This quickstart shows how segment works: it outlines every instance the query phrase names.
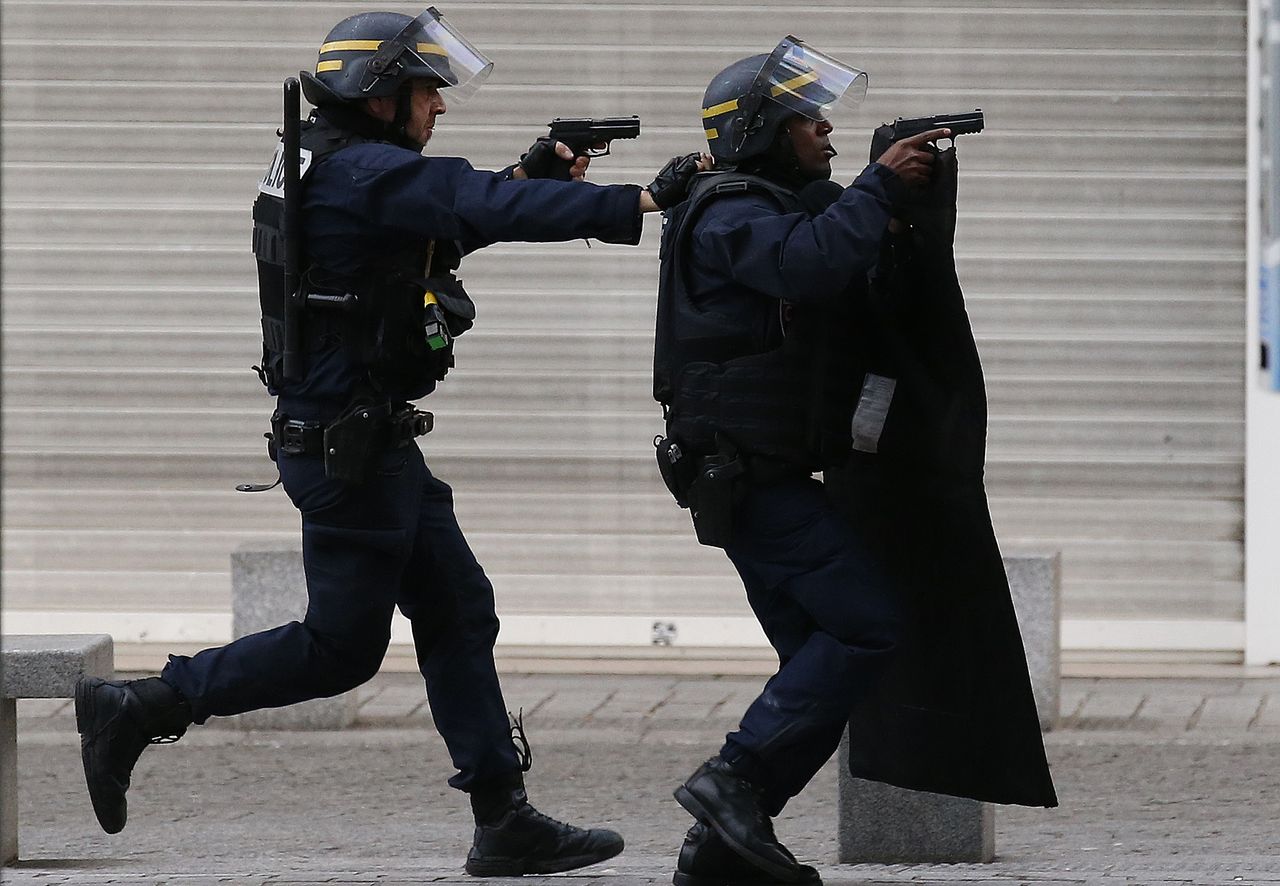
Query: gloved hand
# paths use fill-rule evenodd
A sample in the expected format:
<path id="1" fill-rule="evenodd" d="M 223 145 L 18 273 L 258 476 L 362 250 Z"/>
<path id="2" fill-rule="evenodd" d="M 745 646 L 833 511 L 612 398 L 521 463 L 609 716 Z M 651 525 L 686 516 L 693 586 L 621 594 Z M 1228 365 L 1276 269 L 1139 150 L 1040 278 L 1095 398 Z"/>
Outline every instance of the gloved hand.
<path id="1" fill-rule="evenodd" d="M 712 160 L 708 155 L 695 152 L 679 157 L 673 157 L 659 172 L 647 189 L 653 200 L 660 209 L 667 209 L 678 204 L 687 198 L 694 176 L 699 172 L 710 168 Z"/>
<path id="2" fill-rule="evenodd" d="M 548 137 L 540 137 L 535 142 L 521 157 L 518 165 L 528 178 L 547 178 L 552 176 L 553 168 L 562 163 L 555 150 L 556 141 Z"/>
<path id="3" fill-rule="evenodd" d="M 521 157 L 517 167 L 516 178 L 548 178 L 560 180 L 583 180 L 591 158 L 586 156 L 574 158 L 572 149 L 549 137 L 540 137 Z"/>

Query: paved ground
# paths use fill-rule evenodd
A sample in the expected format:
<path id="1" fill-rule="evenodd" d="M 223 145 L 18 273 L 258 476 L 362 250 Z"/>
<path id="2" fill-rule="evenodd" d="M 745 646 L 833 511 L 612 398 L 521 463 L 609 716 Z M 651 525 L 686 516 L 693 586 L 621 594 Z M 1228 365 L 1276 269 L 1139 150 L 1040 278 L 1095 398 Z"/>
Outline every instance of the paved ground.
<path id="1" fill-rule="evenodd" d="M 444 786 L 449 766 L 413 675 L 385 674 L 361 691 L 361 716 L 355 728 L 326 732 L 246 732 L 227 724 L 195 729 L 178 744 L 146 751 L 135 774 L 129 827 L 110 838 L 98 829 L 84 793 L 70 703 L 56 700 L 19 702 L 21 862 L 0 872 L 4 883 L 112 886 L 314 884 L 478 883 L 460 870 L 472 829 L 465 798 Z M 844 865 L 836 863 L 836 770 L 831 763 L 778 820 L 778 833 L 798 855 L 818 866 L 828 884 L 972 883 L 1083 884 L 1280 884 L 1280 677 L 1188 680 L 1067 679 L 1063 688 L 1064 726 L 1046 736 L 1062 806 L 1054 811 L 1001 807 L 996 812 L 998 861 L 990 865 Z M 699 678 L 618 676 L 504 675 L 508 701 L 523 706 L 536 760 L 528 779 L 534 804 L 563 818 L 613 826 L 626 836 L 629 848 L 611 864 L 559 877 L 526 878 L 526 885 L 643 886 L 669 883 L 675 853 L 690 820 L 671 798 L 671 789 L 710 753 L 762 682 L 758 677 Z"/>

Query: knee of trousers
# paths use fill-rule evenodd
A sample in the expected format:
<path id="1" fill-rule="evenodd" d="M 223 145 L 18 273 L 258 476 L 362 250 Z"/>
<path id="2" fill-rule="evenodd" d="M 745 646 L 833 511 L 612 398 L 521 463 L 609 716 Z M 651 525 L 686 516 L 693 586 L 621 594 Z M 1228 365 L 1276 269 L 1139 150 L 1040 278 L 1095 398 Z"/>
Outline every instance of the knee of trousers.
<path id="1" fill-rule="evenodd" d="M 852 641 L 823 632 L 817 632 L 810 637 L 802 651 L 790 663 L 819 684 L 830 682 L 833 688 L 851 681 L 857 685 L 880 671 L 898 648 L 901 633 L 900 626 L 895 625 L 877 625 L 860 632 Z"/>
<path id="2" fill-rule="evenodd" d="M 822 619 L 820 629 L 847 649 L 851 654 L 868 655 L 889 654 L 896 650 L 902 641 L 905 630 L 903 619 L 895 607 L 891 605 L 872 606 L 864 605 L 852 605 L 837 617 Z"/>
<path id="3" fill-rule="evenodd" d="M 374 677 L 378 672 L 387 650 L 390 638 L 389 631 L 371 631 L 331 633 L 311 628 L 312 639 L 316 654 L 316 677 L 333 694 L 344 692 L 363 684 Z"/>

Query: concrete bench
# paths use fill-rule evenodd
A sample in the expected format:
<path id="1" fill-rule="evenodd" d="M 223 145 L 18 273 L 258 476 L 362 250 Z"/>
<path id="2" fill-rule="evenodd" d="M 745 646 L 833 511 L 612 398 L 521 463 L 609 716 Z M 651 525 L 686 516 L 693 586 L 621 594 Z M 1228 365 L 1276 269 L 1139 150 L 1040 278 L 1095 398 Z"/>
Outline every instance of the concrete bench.
<path id="1" fill-rule="evenodd" d="M 300 543 L 248 542 L 239 546 L 231 555 L 233 635 L 237 638 L 303 619 L 307 606 L 307 597 Z M 233 718 L 244 728 L 270 730 L 315 730 L 344 728 L 354 722 L 358 705 L 357 693 L 352 691 L 339 696 L 312 700 L 285 707 L 250 712 Z"/>
<path id="2" fill-rule="evenodd" d="M 839 860 L 843 863 L 940 863 L 991 862 L 995 855 L 995 807 L 980 801 L 909 790 L 854 778 L 849 774 L 847 732 L 839 752 L 838 824 Z M 1027 657 L 1030 676 L 1042 729 L 1056 728 L 1060 714 L 1060 555 L 1056 554 L 1005 556 L 1004 563 Z"/>
<path id="3" fill-rule="evenodd" d="M 7 864 L 18 857 L 17 749 L 16 698 L 72 698 L 77 679 L 88 676 L 109 679 L 114 676 L 113 641 L 109 635 L 6 635 L 0 638 L 0 864 Z"/>

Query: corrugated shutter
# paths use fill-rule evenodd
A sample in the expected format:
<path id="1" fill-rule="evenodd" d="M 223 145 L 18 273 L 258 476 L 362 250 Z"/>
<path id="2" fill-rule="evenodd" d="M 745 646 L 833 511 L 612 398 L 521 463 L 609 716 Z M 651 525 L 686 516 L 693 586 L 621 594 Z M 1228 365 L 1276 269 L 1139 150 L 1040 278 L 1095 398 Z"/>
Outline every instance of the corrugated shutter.
<path id="1" fill-rule="evenodd" d="M 451 107 L 430 148 L 494 168 L 512 161 L 555 115 L 641 114 L 644 133 L 592 167 L 597 181 L 646 181 L 668 156 L 699 147 L 698 103 L 710 74 L 742 55 L 767 50 L 786 31 L 870 71 L 871 91 L 856 120 L 837 121 L 837 178 L 846 182 L 860 169 L 871 127 L 894 116 L 984 108 L 989 131 L 962 140 L 960 267 L 992 394 L 989 487 L 1003 544 L 1062 550 L 1066 618 L 1239 622 L 1242 617 L 1241 553 L 1243 388 L 1245 13 L 1243 1 L 1122 2 L 1084 9 L 1041 0 L 987 4 L 941 2 L 854 8 L 845 3 L 709 3 L 467 2 L 443 11 L 498 62 L 493 79 L 468 106 Z M 273 147 L 282 76 L 312 63 L 317 42 L 352 6 L 319 2 L 3 2 L 4 591 L 8 615 L 52 611 L 215 614 L 229 610 L 229 551 L 246 539 L 294 537 L 298 521 L 282 495 L 237 496 L 231 485 L 270 475 L 260 436 L 271 406 L 249 369 L 259 350 L 247 216 L 255 185 Z M 468 260 L 463 273 L 479 304 L 479 325 L 460 344 L 459 367 L 430 403 L 439 425 L 424 445 L 434 470 L 457 487 L 459 514 L 508 614 L 749 615 L 722 555 L 702 548 L 657 481 L 648 441 L 661 425 L 648 395 L 658 220 L 649 217 L 642 247 L 501 245 Z"/>

